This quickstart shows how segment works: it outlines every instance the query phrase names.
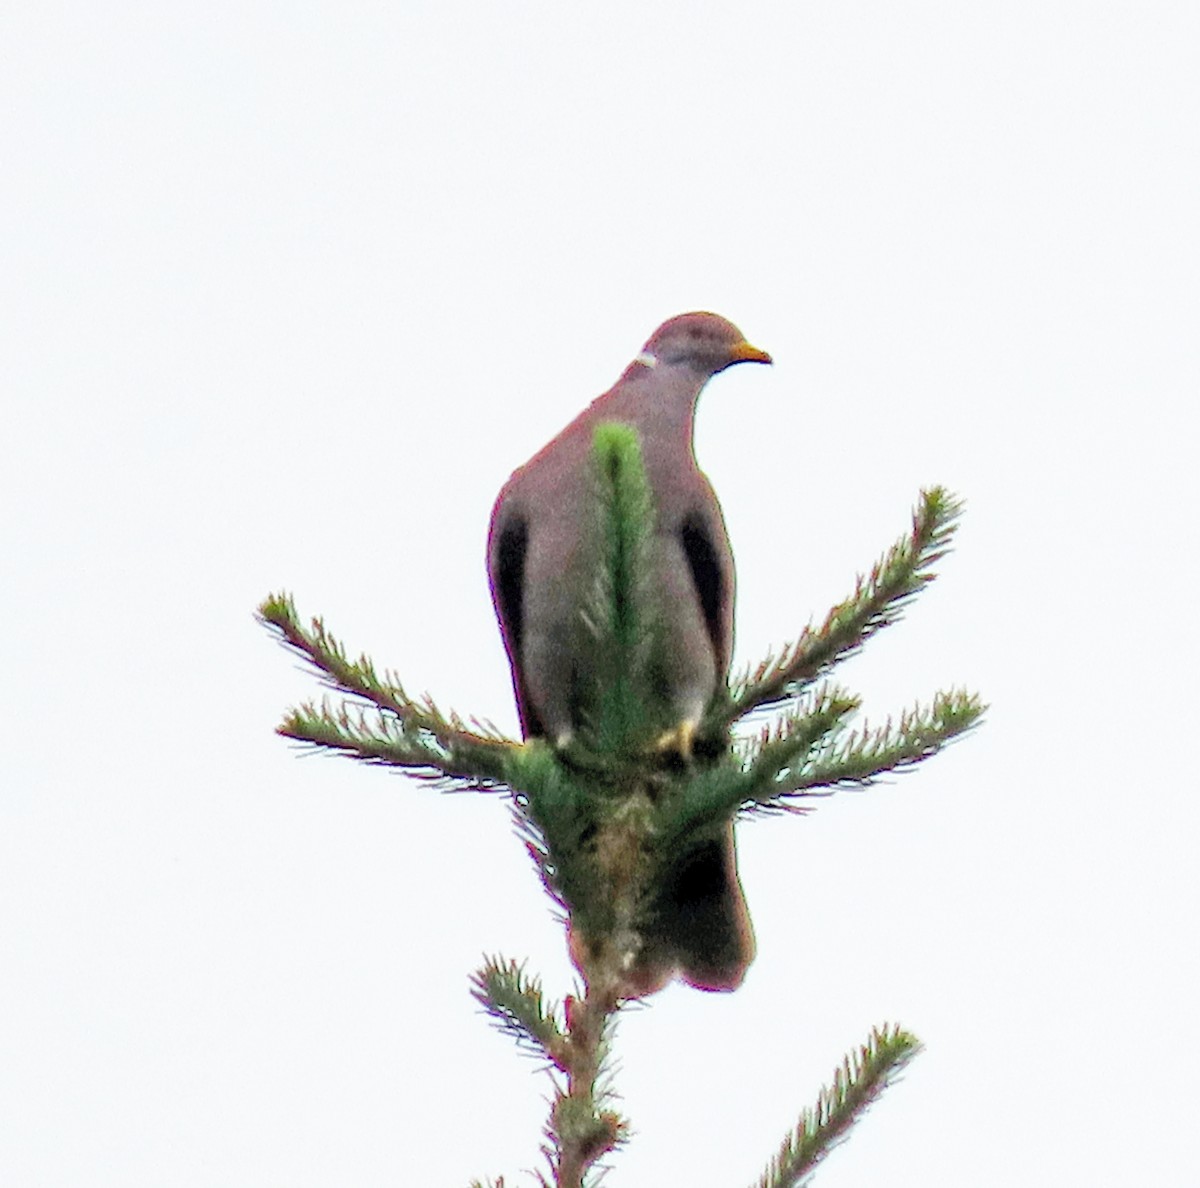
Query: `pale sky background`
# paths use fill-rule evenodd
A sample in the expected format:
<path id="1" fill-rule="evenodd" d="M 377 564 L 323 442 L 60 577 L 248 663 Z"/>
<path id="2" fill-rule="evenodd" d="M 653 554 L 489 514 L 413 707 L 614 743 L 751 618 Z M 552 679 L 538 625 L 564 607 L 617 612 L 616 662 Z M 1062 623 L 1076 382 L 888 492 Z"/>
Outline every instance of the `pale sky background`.
<path id="1" fill-rule="evenodd" d="M 738 661 L 753 662 L 826 610 L 904 529 L 919 487 L 943 482 L 969 501 L 956 550 L 906 619 L 842 671 L 877 719 L 953 684 L 977 688 L 993 706 L 979 734 L 894 784 L 825 801 L 813 815 L 743 826 L 739 854 L 760 951 L 743 990 L 726 997 L 673 988 L 621 1023 L 618 1086 L 637 1133 L 607 1183 L 747 1186 L 841 1057 L 878 1022 L 902 1021 L 928 1048 L 817 1176 L 823 1187 L 1198 1185 L 1196 696 L 1200 203 L 1200 10 L 1194 2 L 417 4 L 239 3 L 12 5 L 0 31 L 2 672 L 5 736 L 0 771 L 0 1184 L 17 1188 L 335 1188 L 532 1181 L 549 1083 L 477 1012 L 466 983 L 484 951 L 527 958 L 557 997 L 572 983 L 563 943 L 499 797 L 443 796 L 400 775 L 298 754 L 271 733 L 284 708 L 317 687 L 251 618 L 259 599 L 280 587 L 416 690 L 515 731 L 515 710 L 482 562 L 490 503 L 507 475 L 612 381 L 661 319 L 697 307 L 726 314 L 778 362 L 721 375 L 702 398 L 696 450 L 722 498 L 739 565 Z"/>

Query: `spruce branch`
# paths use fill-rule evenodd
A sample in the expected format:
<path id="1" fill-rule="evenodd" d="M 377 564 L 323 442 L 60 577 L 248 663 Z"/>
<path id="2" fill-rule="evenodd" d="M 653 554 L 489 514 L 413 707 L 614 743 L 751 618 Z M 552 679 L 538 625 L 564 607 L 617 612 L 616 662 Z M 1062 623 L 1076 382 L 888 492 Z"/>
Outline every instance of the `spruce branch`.
<path id="1" fill-rule="evenodd" d="M 619 972 L 609 964 L 609 954 L 584 958 L 584 995 L 566 998 L 565 1009 L 567 1039 L 563 1049 L 565 1084 L 558 1084 L 547 1131 L 550 1142 L 546 1152 L 550 1161 L 555 1188 L 584 1188 L 590 1170 L 606 1155 L 617 1149 L 628 1137 L 628 1124 L 612 1107 L 614 1098 L 607 1066 L 613 1032 L 621 1005 Z"/>
<path id="2" fill-rule="evenodd" d="M 320 704 L 306 702 L 286 713 L 276 733 L 298 742 L 339 753 L 369 764 L 402 768 L 418 778 L 431 780 L 445 790 L 493 790 L 501 785 L 497 779 L 478 775 L 478 765 L 465 764 L 457 752 L 431 744 L 428 737 L 405 729 L 392 716 L 381 714 L 371 717 L 362 708 L 345 703 L 335 706 L 324 698 Z"/>
<path id="3" fill-rule="evenodd" d="M 834 685 L 823 684 L 806 697 L 807 704 L 799 705 L 763 727 L 758 737 L 743 744 L 742 762 L 751 790 L 746 798 L 762 806 L 764 789 L 778 789 L 789 773 L 805 769 L 832 749 L 834 739 L 844 730 L 846 719 L 858 709 L 861 703 L 857 697 Z"/>
<path id="4" fill-rule="evenodd" d="M 592 591 L 579 613 L 584 636 L 578 731 L 562 747 L 538 738 L 516 743 L 485 724 L 440 711 L 429 697 L 411 698 L 393 673 L 378 674 L 367 656 L 353 661 L 319 618 L 302 627 L 288 594 L 273 595 L 260 606 L 257 617 L 347 700 L 308 702 L 288 711 L 279 734 L 371 764 L 393 765 L 449 789 L 511 790 L 513 818 L 548 892 L 562 911 L 582 989 L 559 1004 L 546 1001 L 539 981 L 518 962 L 490 956 L 472 978 L 472 994 L 497 1025 L 524 1049 L 545 1060 L 555 1089 L 544 1144 L 549 1176 L 533 1173 L 544 1188 L 595 1186 L 602 1159 L 624 1141 L 628 1126 L 614 1108 L 607 1060 L 617 1017 L 625 1003 L 654 992 L 679 971 L 677 940 L 663 923 L 687 896 L 689 861 L 723 843 L 738 812 L 805 811 L 805 799 L 863 785 L 927 759 L 977 724 L 985 708 L 976 695 L 953 689 L 876 727 L 849 728 L 860 699 L 821 678 L 899 614 L 932 577 L 931 567 L 948 549 L 961 504 L 940 487 L 922 492 L 910 534 L 893 547 L 822 624 L 716 696 L 697 732 L 698 746 L 673 753 L 661 745 L 677 711 L 665 696 L 661 594 L 652 578 L 655 511 L 636 433 L 626 425 L 603 425 L 592 441 L 597 513 Z M 851 1055 L 772 1160 L 758 1188 L 790 1188 L 811 1170 L 919 1048 L 915 1039 L 897 1028 L 883 1028 Z M 731 743 L 731 730 L 738 718 L 783 702 L 792 703 L 777 721 Z"/>
<path id="5" fill-rule="evenodd" d="M 301 625 L 291 596 L 282 593 L 270 596 L 258 607 L 257 618 L 287 646 L 315 668 L 324 684 L 374 707 L 379 717 L 369 721 L 361 706 L 332 708 L 327 702 L 318 707 L 309 702 L 289 712 L 278 730 L 281 735 L 373 763 L 403 767 L 457 788 L 491 788 L 504 783 L 506 756 L 515 744 L 484 724 L 473 720 L 474 731 L 455 713 L 443 714 L 428 695 L 417 701 L 409 696 L 393 673 L 379 676 L 368 656 L 351 662 L 343 645 L 327 631 L 321 618 L 314 618 L 307 629 Z"/>
<path id="6" fill-rule="evenodd" d="M 741 739 L 737 747 L 711 765 L 692 767 L 675 786 L 658 796 L 650 842 L 660 870 L 670 869 L 673 856 L 687 851 L 693 840 L 740 812 L 777 810 L 808 811 L 778 799 L 778 785 L 784 774 L 826 752 L 832 746 L 831 739 L 844 729 L 844 720 L 858 708 L 860 700 L 839 687 L 826 683 L 806 694 L 804 701 L 776 720 L 761 727 L 757 736 Z"/>
<path id="7" fill-rule="evenodd" d="M 872 1029 L 866 1044 L 847 1056 L 835 1073 L 832 1085 L 823 1088 L 814 1107 L 804 1110 L 795 1129 L 785 1137 L 778 1152 L 771 1160 L 755 1188 L 795 1188 L 845 1135 L 882 1091 L 895 1080 L 921 1048 L 918 1039 L 896 1026 Z"/>
<path id="8" fill-rule="evenodd" d="M 643 462 L 640 439 L 635 429 L 622 423 L 602 423 L 594 431 L 593 456 L 594 481 L 601 538 L 592 599 L 585 613 L 590 630 L 609 649 L 621 653 L 626 673 L 636 678 L 647 660 L 647 612 L 653 605 L 650 552 L 655 517 L 653 501 Z"/>
<path id="9" fill-rule="evenodd" d="M 607 803 L 569 768 L 554 748 L 540 740 L 533 740 L 512 749 L 507 757 L 506 782 L 513 791 L 513 817 L 517 832 L 524 842 L 546 890 L 578 927 L 589 933 L 601 928 L 611 897 L 595 864 L 594 844 Z"/>
<path id="10" fill-rule="evenodd" d="M 486 957 L 484 966 L 472 975 L 472 994 L 503 1031 L 514 1039 L 519 1046 L 535 1055 L 546 1059 L 559 1069 L 564 1069 L 565 1057 L 563 1049 L 566 1039 L 558 1019 L 559 1009 L 556 1004 L 547 1005 L 543 996 L 540 979 L 526 975 L 524 964 L 498 957 Z"/>
<path id="11" fill-rule="evenodd" d="M 590 696 L 580 704 L 580 735 L 575 749 L 579 759 L 593 765 L 638 752 L 663 728 L 661 707 L 649 693 L 660 648 L 661 623 L 653 585 L 654 504 L 644 465 L 639 434 L 630 425 L 603 422 L 594 431 L 591 463 L 593 496 L 596 509 L 591 552 L 596 561 L 588 599 L 581 615 L 588 637 L 588 667 L 595 675 Z"/>
<path id="12" fill-rule="evenodd" d="M 869 637 L 898 620 L 907 604 L 935 577 L 931 567 L 948 553 L 963 504 L 941 486 L 923 490 L 912 517 L 912 529 L 877 562 L 866 579 L 859 578 L 852 596 L 831 610 L 819 628 L 806 627 L 797 641 L 784 647 L 780 654 L 761 663 L 753 672 L 733 684 L 728 702 L 715 708 L 713 726 L 727 725 L 753 711 L 769 708 L 797 696 L 833 666 L 858 651 Z"/>
<path id="13" fill-rule="evenodd" d="M 608 1064 L 613 1032 L 622 1003 L 614 974 L 603 955 L 585 961 L 583 995 L 566 997 L 560 1022 L 558 1006 L 546 1007 L 539 980 L 526 975 L 522 964 L 498 957 L 487 958 L 483 967 L 473 975 L 473 995 L 503 1031 L 513 1037 L 521 1048 L 547 1060 L 555 1088 L 543 1152 L 549 1163 L 552 1180 L 537 1174 L 539 1183 L 548 1188 L 584 1188 L 590 1172 L 603 1157 L 617 1149 L 627 1139 L 628 1125 L 615 1109 Z"/>
<path id="14" fill-rule="evenodd" d="M 773 770 L 765 764 L 760 778 L 752 794 L 757 806 L 782 807 L 795 798 L 828 794 L 841 789 L 868 786 L 887 773 L 904 770 L 929 758 L 978 724 L 986 708 L 977 695 L 960 689 L 937 693 L 930 708 L 917 707 L 903 712 L 895 724 L 889 719 L 882 727 L 871 729 L 867 724 L 815 753 L 811 751 L 798 762 L 789 762 Z"/>

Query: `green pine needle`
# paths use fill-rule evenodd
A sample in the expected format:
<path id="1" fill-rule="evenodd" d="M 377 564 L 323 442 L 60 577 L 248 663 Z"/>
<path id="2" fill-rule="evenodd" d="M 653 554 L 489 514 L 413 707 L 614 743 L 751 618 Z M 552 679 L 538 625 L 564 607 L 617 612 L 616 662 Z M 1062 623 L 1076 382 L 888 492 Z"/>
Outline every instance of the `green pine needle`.
<path id="1" fill-rule="evenodd" d="M 803 810 L 804 799 L 870 783 L 930 757 L 977 725 L 986 708 L 975 694 L 953 689 L 878 726 L 848 727 L 859 699 L 820 678 L 900 615 L 909 601 L 933 579 L 932 566 L 948 551 L 962 505 L 940 486 L 921 493 L 910 533 L 889 550 L 827 619 L 718 696 L 698 732 L 705 741 L 728 739 L 734 722 L 760 709 L 793 702 L 777 721 L 724 749 L 710 747 L 688 762 L 669 763 L 651 744 L 671 722 L 661 694 L 661 611 L 653 582 L 654 510 L 636 431 L 612 424 L 599 427 L 592 442 L 597 488 L 594 591 L 582 612 L 594 651 L 583 668 L 592 674 L 576 738 L 562 751 L 539 739 L 517 744 L 487 724 L 442 712 L 429 697 L 411 698 L 393 673 L 378 674 L 366 655 L 353 661 L 319 618 L 302 627 L 290 595 L 273 594 L 260 606 L 257 617 L 347 700 L 310 702 L 288 711 L 279 734 L 371 764 L 392 765 L 451 789 L 511 789 L 514 817 L 546 888 L 568 916 L 573 935 L 585 939 L 584 998 L 548 1004 L 538 981 L 518 963 L 492 956 L 474 976 L 472 993 L 501 1029 L 548 1064 L 556 1088 L 545 1148 L 556 1182 L 582 1188 L 604 1174 L 596 1161 L 624 1141 L 627 1124 L 610 1108 L 613 1095 L 606 1061 L 620 1000 L 620 982 L 602 962 L 635 951 L 641 909 L 678 855 L 714 834 L 738 811 Z M 917 1040 L 898 1028 L 884 1027 L 846 1060 L 772 1160 L 757 1188 L 795 1188 L 917 1052 Z M 499 1179 L 473 1182 L 472 1188 L 504 1188 Z"/>
<path id="2" fill-rule="evenodd" d="M 794 1131 L 785 1137 L 778 1152 L 768 1165 L 756 1188 L 794 1188 L 841 1139 L 885 1088 L 894 1081 L 921 1048 L 918 1039 L 896 1026 L 873 1029 L 866 1044 L 846 1057 L 835 1073 L 832 1085 L 823 1088 L 814 1107 L 804 1110 Z"/>
<path id="3" fill-rule="evenodd" d="M 654 502 L 644 465 L 639 433 L 623 423 L 603 423 L 594 430 L 591 462 L 597 515 L 593 526 L 595 575 L 582 617 L 590 635 L 591 656 L 587 667 L 596 675 L 580 708 L 582 748 L 610 761 L 638 750 L 658 731 L 653 721 L 658 716 L 650 693 L 660 634 L 653 575 Z"/>
<path id="4" fill-rule="evenodd" d="M 797 641 L 785 647 L 779 656 L 764 661 L 751 674 L 732 684 L 729 701 L 720 710 L 720 719 L 729 724 L 746 714 L 794 698 L 836 664 L 858 651 L 870 636 L 899 619 L 907 603 L 935 578 L 931 568 L 947 553 L 962 510 L 962 502 L 939 486 L 923 491 L 913 517 L 911 533 L 896 543 L 874 567 L 866 579 L 859 579 L 851 597 L 831 610 L 820 628 L 806 627 Z"/>
<path id="5" fill-rule="evenodd" d="M 593 463 L 596 468 L 604 534 L 603 562 L 599 577 L 604 592 L 598 612 L 604 624 L 597 629 L 610 636 L 622 653 L 635 653 L 643 647 L 647 634 L 643 622 L 647 601 L 644 597 L 648 579 L 650 545 L 654 528 L 654 502 L 645 471 L 639 434 L 633 427 L 619 423 L 599 424 L 593 435 Z"/>
<path id="6" fill-rule="evenodd" d="M 786 799 L 822 794 L 846 788 L 867 786 L 888 773 L 904 770 L 926 760 L 979 724 L 986 707 L 975 694 L 962 690 L 938 693 L 929 708 L 917 707 L 903 713 L 895 724 L 890 720 L 875 730 L 866 725 L 854 731 L 828 749 L 797 764 L 784 767 L 777 774 L 772 785 L 756 789 L 755 800 L 767 806 Z"/>
<path id="7" fill-rule="evenodd" d="M 807 704 L 797 707 L 763 727 L 759 737 L 743 745 L 744 768 L 753 787 L 752 798 L 761 804 L 775 798 L 792 773 L 804 770 L 830 749 L 832 742 L 843 730 L 847 718 L 859 708 L 859 699 L 838 687 L 826 684 L 821 686 L 806 699 Z"/>
<path id="8" fill-rule="evenodd" d="M 258 609 L 258 619 L 275 632 L 283 643 L 315 668 L 325 684 L 369 704 L 377 713 L 369 719 L 363 706 L 346 703 L 339 707 L 306 703 L 288 712 L 277 732 L 287 737 L 344 754 L 366 762 L 407 768 L 415 774 L 440 781 L 448 788 L 491 789 L 504 781 L 506 755 L 515 744 L 484 723 L 472 720 L 473 730 L 456 713 L 443 714 L 428 696 L 414 701 L 392 673 L 380 678 L 368 656 L 351 662 L 343 645 L 327 631 L 322 620 L 315 617 L 308 628 L 301 626 L 291 596 L 282 593 L 268 597 Z"/>
<path id="9" fill-rule="evenodd" d="M 603 889 L 598 887 L 592 842 L 599 825 L 599 812 L 606 802 L 589 791 L 564 764 L 555 749 L 541 740 L 532 740 L 524 745 L 513 747 L 506 757 L 505 782 L 513 791 L 513 813 L 518 835 L 522 838 L 549 895 L 586 929 L 597 926 L 595 911 L 606 908 L 607 900 Z"/>
<path id="10" fill-rule="evenodd" d="M 535 1055 L 546 1059 L 559 1068 L 563 1067 L 565 1038 L 558 1020 L 559 1008 L 556 1004 L 546 1005 L 539 978 L 526 976 L 523 963 L 497 957 L 486 957 L 484 966 L 472 975 L 472 995 L 492 1017 L 502 1031 L 514 1038 L 520 1047 Z"/>

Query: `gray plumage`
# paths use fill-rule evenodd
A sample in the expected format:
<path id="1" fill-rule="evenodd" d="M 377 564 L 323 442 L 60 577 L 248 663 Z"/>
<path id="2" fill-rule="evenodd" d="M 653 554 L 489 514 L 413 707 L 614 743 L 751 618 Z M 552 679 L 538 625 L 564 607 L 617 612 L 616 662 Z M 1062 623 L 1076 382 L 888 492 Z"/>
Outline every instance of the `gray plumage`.
<path id="1" fill-rule="evenodd" d="M 716 688 L 727 679 L 733 644 L 734 565 L 722 514 L 710 483 L 696 465 L 693 449 L 694 414 L 699 394 L 711 376 L 738 362 L 770 362 L 769 356 L 749 344 L 733 324 L 709 312 L 674 317 L 658 328 L 616 383 L 508 480 L 494 506 L 488 544 L 488 565 L 493 599 L 509 657 L 523 733 L 565 747 L 577 729 L 588 680 L 584 610 L 595 567 L 584 546 L 596 521 L 591 465 L 592 434 L 601 422 L 623 422 L 638 430 L 655 513 L 652 573 L 662 632 L 662 694 L 672 710 L 671 746 L 690 762 L 693 733 Z M 721 836 L 680 856 L 676 874 L 662 890 L 654 912 L 644 980 L 661 986 L 676 971 L 692 984 L 715 990 L 738 986 L 753 954 L 752 932 L 737 877 L 732 822 Z"/>

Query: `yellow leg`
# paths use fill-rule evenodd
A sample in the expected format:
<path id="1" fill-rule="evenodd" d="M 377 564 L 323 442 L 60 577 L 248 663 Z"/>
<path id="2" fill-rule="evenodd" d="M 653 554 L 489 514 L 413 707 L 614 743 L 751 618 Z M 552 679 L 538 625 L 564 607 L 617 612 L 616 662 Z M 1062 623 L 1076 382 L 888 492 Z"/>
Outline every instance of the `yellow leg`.
<path id="1" fill-rule="evenodd" d="M 698 724 L 696 720 L 686 719 L 679 723 L 676 727 L 660 736 L 655 745 L 655 750 L 662 752 L 676 752 L 686 763 L 692 760 L 694 738 Z"/>

